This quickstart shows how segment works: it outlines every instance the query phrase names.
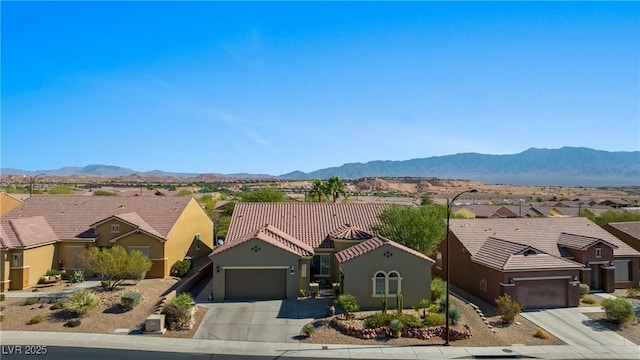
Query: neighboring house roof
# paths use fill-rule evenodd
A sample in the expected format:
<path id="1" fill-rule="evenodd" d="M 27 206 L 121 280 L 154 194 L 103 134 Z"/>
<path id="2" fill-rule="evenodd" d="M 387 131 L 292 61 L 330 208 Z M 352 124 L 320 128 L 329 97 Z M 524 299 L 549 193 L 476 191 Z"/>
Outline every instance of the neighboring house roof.
<path id="1" fill-rule="evenodd" d="M 630 201 L 625 199 L 619 198 L 608 198 L 598 202 L 598 205 L 603 205 L 617 207 L 622 207 L 631 206 L 633 203 Z"/>
<path id="2" fill-rule="evenodd" d="M 10 227 L 9 220 L 42 216 L 60 240 L 92 240 L 94 236 L 92 225 L 117 215 L 121 220 L 133 223 L 141 228 L 143 227 L 151 233 L 156 234 L 165 239 L 179 217 L 192 199 L 191 197 L 121 197 L 97 196 L 93 197 L 70 195 L 34 195 L 17 207 L 3 216 L 0 223 L 11 244 L 18 244 L 19 242 L 15 233 Z"/>
<path id="3" fill-rule="evenodd" d="M 618 246 L 602 239 L 594 237 L 588 236 L 569 234 L 562 232 L 558 239 L 558 245 L 568 248 L 580 250 L 584 250 L 589 248 L 594 245 L 601 243 L 607 244 L 609 246 L 614 249 L 618 248 Z"/>
<path id="4" fill-rule="evenodd" d="M 388 204 L 330 203 L 236 203 L 226 238 L 228 243 L 254 232 L 265 224 L 270 224 L 308 245 L 314 248 L 334 248 L 333 242 L 328 234 L 346 223 L 369 231 L 374 226 L 379 224 L 378 215 L 389 206 Z"/>
<path id="5" fill-rule="evenodd" d="M 519 244 L 530 246 L 552 256 L 560 258 L 563 254 L 558 242 L 562 235 L 565 240 L 567 234 L 600 239 L 616 246 L 613 251 L 615 256 L 628 256 L 639 257 L 640 253 L 635 250 L 617 238 L 586 218 L 527 218 L 505 219 L 477 219 L 469 220 L 451 219 L 450 230 L 469 252 L 472 257 L 476 256 L 488 239 L 494 238 Z"/>
<path id="6" fill-rule="evenodd" d="M 39 216 L 25 218 L 13 219 L 8 220 L 9 225 L 15 235 L 15 239 L 18 242 L 12 241 L 12 247 L 22 247 L 26 248 L 43 245 L 56 242 L 58 238 L 54 231 L 51 228 L 44 217 Z"/>
<path id="7" fill-rule="evenodd" d="M 505 271 L 533 269 L 582 268 L 584 265 L 559 257 L 553 256 L 531 246 L 495 238 L 490 236 L 475 254 L 471 257 L 473 261 L 484 265 L 490 267 Z"/>
<path id="8" fill-rule="evenodd" d="M 267 224 L 254 232 L 248 234 L 243 237 L 239 238 L 232 242 L 228 242 L 214 249 L 210 256 L 214 256 L 230 249 L 254 239 L 258 239 L 279 248 L 299 256 L 306 257 L 315 255 L 312 247 L 293 237 L 279 229 L 271 225 Z"/>
<path id="9" fill-rule="evenodd" d="M 459 212 L 462 208 L 463 209 L 473 214 L 478 218 L 504 217 L 516 217 L 519 215 L 508 208 L 504 206 L 498 205 L 475 205 L 468 205 L 460 207 L 457 207 Z"/>
<path id="10" fill-rule="evenodd" d="M 380 236 L 375 236 L 375 237 L 355 245 L 336 253 L 335 255 L 339 263 L 343 263 L 363 255 L 373 250 L 381 247 L 387 245 L 420 258 L 424 259 L 433 263 L 435 263 L 435 261 L 423 254 L 417 251 L 395 242 Z"/>
<path id="11" fill-rule="evenodd" d="M 350 224 L 346 224 L 334 230 L 329 233 L 329 235 L 332 239 L 345 240 L 365 240 L 373 238 L 375 236 L 370 232 L 366 231 L 356 226 Z"/>
<path id="12" fill-rule="evenodd" d="M 389 197 L 367 196 L 349 196 L 349 201 L 353 203 L 372 203 L 391 204 L 412 206 L 416 206 L 420 204 L 420 199 L 416 199 L 409 197 Z"/>
<path id="13" fill-rule="evenodd" d="M 607 225 L 620 231 L 636 239 L 640 240 L 640 221 L 635 221 L 633 222 L 626 222 L 612 223 L 608 223 Z"/>

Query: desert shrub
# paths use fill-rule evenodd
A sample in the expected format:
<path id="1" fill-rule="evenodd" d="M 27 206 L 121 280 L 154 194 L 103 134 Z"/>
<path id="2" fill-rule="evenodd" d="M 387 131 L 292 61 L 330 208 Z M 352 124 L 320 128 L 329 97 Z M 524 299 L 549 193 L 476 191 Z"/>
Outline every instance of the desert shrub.
<path id="1" fill-rule="evenodd" d="M 589 285 L 582 283 L 579 286 L 579 293 L 580 297 L 581 297 L 588 294 L 590 289 L 589 286 Z"/>
<path id="2" fill-rule="evenodd" d="M 592 298 L 588 296 L 584 296 L 581 300 L 582 303 L 589 304 L 594 304 L 595 302 L 596 301 Z"/>
<path id="3" fill-rule="evenodd" d="M 540 339 L 549 339 L 550 336 L 549 335 L 547 332 L 541 329 L 538 329 L 534 334 L 533 336 Z"/>
<path id="4" fill-rule="evenodd" d="M 388 309 L 388 300 L 386 295 L 385 295 L 381 297 L 381 312 L 384 314 L 386 314 Z"/>
<path id="5" fill-rule="evenodd" d="M 5 294 L 3 293 L 1 294 L 0 295 L 0 301 L 5 301 Z"/>
<path id="6" fill-rule="evenodd" d="M 626 291 L 626 296 L 629 298 L 634 298 L 640 295 L 640 288 L 628 288 Z"/>
<path id="7" fill-rule="evenodd" d="M 95 190 L 93 193 L 94 196 L 116 196 L 118 195 L 114 192 L 112 192 L 104 190 Z"/>
<path id="8" fill-rule="evenodd" d="M 193 298 L 190 293 L 183 292 L 174 297 L 174 298 L 170 301 L 178 306 L 180 306 L 189 309 L 195 306 L 195 302 Z"/>
<path id="9" fill-rule="evenodd" d="M 403 298 L 402 294 L 397 294 L 397 299 L 396 297 L 397 305 L 397 312 L 400 314 L 402 314 L 403 308 L 404 307 Z"/>
<path id="10" fill-rule="evenodd" d="M 424 324 L 427 326 L 438 326 L 445 325 L 446 319 L 446 317 L 444 313 L 432 312 L 428 312 L 424 320 Z"/>
<path id="11" fill-rule="evenodd" d="M 56 310 L 63 309 L 64 307 L 64 303 L 60 302 L 56 302 L 49 308 L 52 310 Z"/>
<path id="12" fill-rule="evenodd" d="M 130 291 L 122 295 L 121 300 L 121 306 L 126 310 L 124 311 L 129 311 L 136 307 L 139 303 L 141 298 L 141 294 L 136 292 L 132 292 Z"/>
<path id="13" fill-rule="evenodd" d="M 63 326 L 68 327 L 77 327 L 81 325 L 81 320 L 79 319 L 71 319 L 64 323 Z"/>
<path id="14" fill-rule="evenodd" d="M 32 305 L 38 303 L 38 298 L 27 298 L 24 303 L 25 306 Z"/>
<path id="15" fill-rule="evenodd" d="M 171 270 L 170 271 L 171 275 L 181 277 L 185 276 L 189 271 L 191 266 L 191 261 L 189 260 L 178 260 L 171 266 Z"/>
<path id="16" fill-rule="evenodd" d="M 354 295 L 348 294 L 341 294 L 335 302 L 335 305 L 341 307 L 345 311 L 345 315 L 347 318 L 351 318 L 351 313 L 359 310 L 359 306 L 356 299 Z"/>
<path id="17" fill-rule="evenodd" d="M 501 296 L 496 299 L 496 306 L 498 314 L 500 314 L 504 323 L 511 324 L 514 322 L 515 318 L 522 310 L 522 306 L 511 298 L 509 294 L 504 294 L 506 295 Z"/>
<path id="18" fill-rule="evenodd" d="M 422 315 L 420 315 L 423 319 L 426 315 L 426 309 L 428 309 L 430 305 L 430 300 L 426 299 L 421 299 L 419 303 L 418 304 L 413 306 L 413 309 L 418 313 Z"/>
<path id="19" fill-rule="evenodd" d="M 56 276 L 60 275 L 60 271 L 56 269 L 51 269 L 47 271 L 45 275 L 48 276 Z"/>
<path id="20" fill-rule="evenodd" d="M 635 318 L 635 313 L 632 304 L 628 300 L 620 298 L 614 299 L 606 299 L 602 301 L 602 307 L 604 308 L 607 319 L 615 323 L 621 325 L 633 321 Z"/>
<path id="21" fill-rule="evenodd" d="M 386 326 L 388 326 L 391 321 L 394 318 L 392 313 L 377 313 L 371 316 L 370 316 L 365 319 L 365 327 L 370 328 L 376 328 Z"/>
<path id="22" fill-rule="evenodd" d="M 389 323 L 389 327 L 394 331 L 400 331 L 403 327 L 404 326 L 402 322 L 398 319 L 394 319 Z"/>
<path id="23" fill-rule="evenodd" d="M 450 308 L 449 313 L 449 317 L 451 324 L 455 325 L 459 322 L 460 316 L 461 318 L 460 310 L 456 308 Z"/>
<path id="24" fill-rule="evenodd" d="M 2 322 L 5 318 L 6 317 L 2 314 L 0 314 L 0 322 Z"/>
<path id="25" fill-rule="evenodd" d="M 445 282 L 441 278 L 437 277 L 432 280 L 430 287 L 431 291 L 431 300 L 435 302 L 436 301 L 437 301 L 442 297 L 443 297 L 446 291 L 446 286 Z"/>
<path id="26" fill-rule="evenodd" d="M 28 322 L 28 324 L 31 325 L 39 323 L 43 321 L 43 317 L 40 315 L 34 315 Z"/>
<path id="27" fill-rule="evenodd" d="M 315 331 L 315 327 L 313 324 L 309 323 L 308 323 L 303 326 L 303 332 L 307 337 L 311 337 L 312 335 Z"/>
<path id="28" fill-rule="evenodd" d="M 192 313 L 189 307 L 182 306 L 177 304 L 173 302 L 169 302 L 163 306 L 161 313 L 165 315 L 166 321 L 171 327 L 175 327 L 171 324 L 183 325 L 188 324 L 191 319 Z"/>
<path id="29" fill-rule="evenodd" d="M 447 298 L 443 297 L 439 299 L 438 304 L 438 312 L 444 313 L 446 308 L 446 299 Z M 453 306 L 453 297 L 449 296 L 449 300 L 450 310 Z"/>
<path id="30" fill-rule="evenodd" d="M 69 297 L 65 304 L 65 308 L 70 311 L 74 313 L 78 316 L 82 316 L 99 305 L 99 300 L 97 296 L 89 290 L 85 289 L 73 294 Z"/>

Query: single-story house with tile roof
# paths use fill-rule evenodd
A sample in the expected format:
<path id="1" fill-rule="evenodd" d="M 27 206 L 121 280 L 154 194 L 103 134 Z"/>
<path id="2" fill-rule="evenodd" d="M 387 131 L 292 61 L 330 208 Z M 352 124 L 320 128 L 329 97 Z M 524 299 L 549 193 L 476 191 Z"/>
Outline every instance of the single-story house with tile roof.
<path id="1" fill-rule="evenodd" d="M 473 205 L 468 205 L 454 208 L 454 213 L 460 216 L 468 219 L 475 218 L 513 218 L 518 217 L 518 214 L 506 207 L 501 205 L 481 205 L 475 204 Z"/>
<path id="2" fill-rule="evenodd" d="M 518 218 L 514 219 L 496 219 L 450 220 L 450 278 L 452 283 L 464 290 L 490 303 L 501 295 L 508 294 L 527 308 L 570 307 L 579 305 L 579 283 L 590 285 L 591 291 L 613 292 L 615 288 L 625 288 L 637 285 L 640 278 L 640 253 L 586 218 Z M 444 277 L 446 269 L 442 261 L 446 242 L 439 245 L 434 274 Z"/>
<path id="3" fill-rule="evenodd" d="M 0 223 L 0 244 L 1 264 L 0 283 L 3 290 L 18 290 L 33 286 L 50 268 L 68 271 L 83 270 L 90 274 L 84 265 L 83 256 L 90 247 L 107 247 L 118 245 L 130 250 L 140 250 L 152 260 L 152 267 L 146 276 L 157 278 L 168 277 L 172 264 L 187 257 L 197 258 L 209 254 L 213 248 L 213 224 L 200 205 L 191 197 L 116 197 L 61 195 L 35 195 L 3 216 Z"/>
<path id="4" fill-rule="evenodd" d="M 636 221 L 632 222 L 627 222 L 609 223 L 601 226 L 606 230 L 636 250 L 640 252 L 640 221 Z M 635 285 L 640 287 L 640 284 Z"/>
<path id="5" fill-rule="evenodd" d="M 355 294 L 362 307 L 379 307 L 381 293 L 395 298 L 397 290 L 393 285 L 385 287 L 389 281 L 402 289 L 405 303 L 409 306 L 430 295 L 431 265 L 435 262 L 427 257 L 392 241 L 374 235 L 372 228 L 379 223 L 378 216 L 389 204 L 360 203 L 237 203 L 234 209 L 225 244 L 217 247 L 210 255 L 213 263 L 213 296 L 216 301 L 240 299 L 270 299 L 295 298 L 316 286 L 328 288 L 339 286 L 341 291 Z"/>

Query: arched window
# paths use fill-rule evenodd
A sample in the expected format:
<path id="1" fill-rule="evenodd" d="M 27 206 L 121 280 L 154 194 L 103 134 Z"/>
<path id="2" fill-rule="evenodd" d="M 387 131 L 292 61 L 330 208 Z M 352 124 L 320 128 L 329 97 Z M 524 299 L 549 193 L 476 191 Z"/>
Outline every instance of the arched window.
<path id="1" fill-rule="evenodd" d="M 382 271 L 377 271 L 372 279 L 373 285 L 373 292 L 372 296 L 377 297 L 386 295 L 387 296 L 394 297 L 401 293 L 401 281 L 402 279 L 397 271 L 390 271 L 388 274 Z"/>

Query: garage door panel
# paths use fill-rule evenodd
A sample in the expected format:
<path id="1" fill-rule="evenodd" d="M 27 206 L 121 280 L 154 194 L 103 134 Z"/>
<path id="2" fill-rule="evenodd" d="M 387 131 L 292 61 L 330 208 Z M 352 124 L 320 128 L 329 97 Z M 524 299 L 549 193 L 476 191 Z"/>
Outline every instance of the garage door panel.
<path id="1" fill-rule="evenodd" d="M 286 269 L 231 269 L 225 271 L 225 299 L 230 300 L 253 299 L 282 299 L 286 298 Z"/>
<path id="2" fill-rule="evenodd" d="M 568 307 L 567 298 L 567 280 L 520 280 L 516 282 L 515 296 L 515 300 L 527 308 L 543 308 Z"/>

